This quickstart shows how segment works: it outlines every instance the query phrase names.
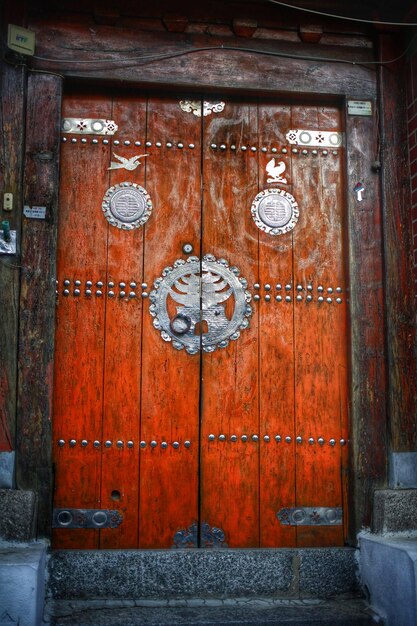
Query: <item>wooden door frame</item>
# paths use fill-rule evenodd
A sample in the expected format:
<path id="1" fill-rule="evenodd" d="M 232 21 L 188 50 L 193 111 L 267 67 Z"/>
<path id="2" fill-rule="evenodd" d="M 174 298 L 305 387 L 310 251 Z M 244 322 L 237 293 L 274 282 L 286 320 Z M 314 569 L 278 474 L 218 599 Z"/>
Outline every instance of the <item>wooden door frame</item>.
<path id="1" fill-rule="evenodd" d="M 387 198 L 382 206 L 380 175 L 372 169 L 378 137 L 378 86 L 375 71 L 363 67 L 322 62 L 316 79 L 317 62 L 283 59 L 277 69 L 274 59 L 264 58 L 255 67 L 259 74 L 247 69 L 247 54 L 235 52 L 235 64 L 241 71 L 238 79 L 217 73 L 193 83 L 192 62 L 178 65 L 174 59 L 165 65 L 159 81 L 155 77 L 155 68 L 150 72 L 140 67 L 121 71 L 121 76 L 113 69 L 93 73 L 98 87 L 118 86 L 121 77 L 132 88 L 146 90 L 175 87 L 178 91 L 219 92 L 253 96 L 265 94 L 276 99 L 314 99 L 338 104 L 344 110 L 346 138 L 345 203 L 347 219 L 346 239 L 348 282 L 350 289 L 350 333 L 348 340 L 350 363 L 349 403 L 350 445 L 349 495 L 350 509 L 350 542 L 355 543 L 358 530 L 370 524 L 373 491 L 386 485 L 387 467 L 387 416 L 384 278 L 389 268 L 384 262 L 383 224 L 387 211 Z M 25 204 L 48 206 L 47 219 L 43 222 L 24 220 L 22 232 L 22 266 L 36 266 L 43 269 L 39 274 L 23 273 L 20 303 L 20 320 L 18 410 L 17 473 L 20 487 L 36 489 L 40 495 L 38 527 L 40 535 L 50 534 L 52 478 L 50 419 L 52 414 L 53 362 L 55 295 L 54 290 L 58 206 L 60 123 L 60 105 L 62 93 L 62 75 L 54 74 L 55 68 L 52 63 L 38 62 L 38 72 L 29 75 L 28 83 L 26 159 Z M 347 103 L 350 99 L 372 101 L 373 116 L 352 116 L 347 114 Z M 62 73 L 70 83 L 82 85 L 83 70 L 65 69 Z M 45 98 L 50 102 L 53 97 L 46 128 L 36 123 L 44 114 Z M 359 204 L 354 188 L 359 181 L 365 185 L 364 201 Z M 385 233 L 385 248 L 394 249 L 396 235 L 394 231 L 388 239 Z M 33 299 L 33 289 L 43 296 L 43 305 Z M 53 160 L 39 158 L 39 154 L 53 154 Z M 265 72 L 269 74 L 269 87 L 265 90 Z M 291 71 L 293 79 L 290 90 L 287 77 Z M 33 336 L 37 340 L 38 352 L 33 350 Z M 37 179 L 48 182 L 39 189 Z M 41 37 L 48 37 L 47 29 Z"/>

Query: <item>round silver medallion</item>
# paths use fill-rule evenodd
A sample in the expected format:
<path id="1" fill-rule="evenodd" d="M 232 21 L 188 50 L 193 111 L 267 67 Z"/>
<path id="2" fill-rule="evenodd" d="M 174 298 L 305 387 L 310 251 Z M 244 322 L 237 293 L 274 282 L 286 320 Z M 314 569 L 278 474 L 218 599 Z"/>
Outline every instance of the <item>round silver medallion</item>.
<path id="1" fill-rule="evenodd" d="M 124 230 L 132 230 L 141 226 L 148 220 L 152 210 L 152 202 L 149 195 L 145 189 L 136 183 L 128 182 L 123 182 L 109 188 L 106 193 L 103 199 L 102 206 L 103 213 L 110 224 Z"/>
<path id="2" fill-rule="evenodd" d="M 247 328 L 252 311 L 250 304 L 251 296 L 247 289 L 247 281 L 239 276 L 239 268 L 231 267 L 225 259 L 218 259 L 208 254 L 201 260 L 195 256 L 176 260 L 173 265 L 164 269 L 161 276 L 154 281 L 154 289 L 150 294 L 150 313 L 154 317 L 153 326 L 160 331 L 162 339 L 167 342 L 172 342 L 173 347 L 179 350 L 184 349 L 190 354 L 195 354 L 202 350 L 206 352 L 212 352 L 218 348 L 226 348 L 230 340 L 238 340 L 241 330 Z"/>
<path id="3" fill-rule="evenodd" d="M 251 208 L 251 213 L 256 225 L 265 232 L 272 235 L 279 235 L 291 231 L 297 223 L 299 215 L 298 205 L 294 197 L 286 191 L 281 189 L 271 188 L 258 193 L 253 202 Z"/>

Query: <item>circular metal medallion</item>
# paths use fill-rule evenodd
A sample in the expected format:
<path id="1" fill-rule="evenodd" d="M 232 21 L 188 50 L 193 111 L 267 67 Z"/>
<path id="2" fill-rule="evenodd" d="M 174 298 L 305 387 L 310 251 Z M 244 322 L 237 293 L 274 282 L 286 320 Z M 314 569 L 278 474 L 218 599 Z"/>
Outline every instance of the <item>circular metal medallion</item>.
<path id="1" fill-rule="evenodd" d="M 295 226 L 298 220 L 299 214 L 298 204 L 293 196 L 285 190 L 271 188 L 258 193 L 251 205 L 251 213 L 256 225 L 265 232 L 272 235 L 279 235 L 291 231 Z"/>
<path id="2" fill-rule="evenodd" d="M 212 353 L 215 349 L 227 347 L 229 340 L 235 340 L 239 338 L 241 330 L 247 328 L 252 311 L 250 304 L 251 296 L 247 289 L 247 281 L 239 275 L 239 268 L 231 267 L 225 259 L 217 259 L 208 253 L 202 260 L 195 256 L 176 260 L 172 267 L 166 267 L 154 283 L 154 289 L 150 294 L 150 313 L 154 318 L 153 325 L 160 331 L 163 341 L 172 342 L 173 347 L 179 350 L 185 348 L 189 354 L 196 354 L 201 350 Z"/>
<path id="3" fill-rule="evenodd" d="M 109 188 L 106 193 L 103 199 L 102 206 L 103 213 L 110 224 L 124 230 L 132 230 L 141 226 L 148 220 L 152 210 L 152 202 L 149 195 L 145 189 L 136 183 L 128 182 L 123 182 Z"/>

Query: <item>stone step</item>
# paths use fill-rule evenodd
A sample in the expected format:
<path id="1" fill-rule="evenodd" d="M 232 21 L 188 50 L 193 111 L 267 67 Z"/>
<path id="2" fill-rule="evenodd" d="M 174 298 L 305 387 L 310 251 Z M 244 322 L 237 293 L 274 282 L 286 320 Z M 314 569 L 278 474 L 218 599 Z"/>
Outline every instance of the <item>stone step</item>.
<path id="1" fill-rule="evenodd" d="M 110 599 L 134 599 L 217 598 L 256 597 L 295 598 L 308 597 L 325 598 L 339 594 L 357 592 L 359 588 L 357 568 L 356 550 L 352 548 L 306 548 L 302 549 L 223 549 L 147 550 L 53 551 L 49 563 L 48 595 L 53 599 L 69 600 Z"/>
<path id="2" fill-rule="evenodd" d="M 159 602 L 155 600 L 151 601 L 56 601 L 48 606 L 43 623 L 44 626 L 212 626 L 279 626 L 283 625 L 302 626 L 373 626 L 380 620 L 369 612 L 361 599 L 344 597 L 326 601 L 314 600 L 279 600 L 274 598 L 252 599 L 244 598 L 224 600 L 215 600 L 193 599 Z"/>

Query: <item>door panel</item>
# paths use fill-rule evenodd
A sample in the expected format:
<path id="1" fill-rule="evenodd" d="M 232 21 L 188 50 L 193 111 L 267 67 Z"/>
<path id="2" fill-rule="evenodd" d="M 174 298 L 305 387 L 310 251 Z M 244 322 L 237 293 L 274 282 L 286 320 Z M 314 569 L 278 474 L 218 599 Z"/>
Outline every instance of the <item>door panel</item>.
<path id="1" fill-rule="evenodd" d="M 226 102 L 225 110 L 205 116 L 182 110 L 177 98 L 131 96 L 67 96 L 62 117 L 113 119 L 120 126 L 114 137 L 64 136 L 62 159 L 56 347 L 54 442 L 56 470 L 55 508 L 116 509 L 124 519 L 116 529 L 55 529 L 55 547 L 106 548 L 159 548 L 227 545 L 231 547 L 343 545 L 343 526 L 284 525 L 276 516 L 281 509 L 314 507 L 346 507 L 345 470 L 349 451 L 339 443 L 347 438 L 346 292 L 343 264 L 343 209 L 342 150 L 293 148 L 286 136 L 289 129 L 342 130 L 338 108 L 258 102 Z M 204 255 L 213 255 L 239 270 L 252 296 L 250 325 L 225 347 L 211 351 L 201 350 L 207 328 L 206 301 Z M 194 332 L 201 351 L 194 355 L 175 346 L 155 325 L 149 293 L 170 274 L 176 260 L 186 260 L 191 254 L 200 259 L 200 271 L 191 276 L 199 285 L 200 316 Z M 144 186 L 154 203 L 150 218 L 142 227 L 125 231 L 107 223 L 100 206 L 108 187 L 128 181 Z M 293 231 L 274 236 L 256 227 L 250 208 L 259 190 L 282 189 L 293 195 L 299 205 L 299 219 Z M 111 169 L 109 164 L 143 154 L 138 167 Z M 286 167 L 280 181 L 269 181 L 271 159 Z M 180 299 L 168 295 L 166 301 L 170 320 L 181 310 Z M 229 320 L 233 312 L 233 295 L 220 308 Z"/>

